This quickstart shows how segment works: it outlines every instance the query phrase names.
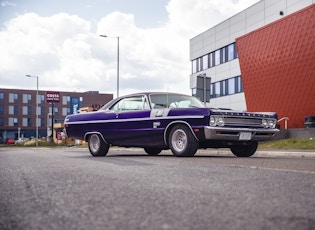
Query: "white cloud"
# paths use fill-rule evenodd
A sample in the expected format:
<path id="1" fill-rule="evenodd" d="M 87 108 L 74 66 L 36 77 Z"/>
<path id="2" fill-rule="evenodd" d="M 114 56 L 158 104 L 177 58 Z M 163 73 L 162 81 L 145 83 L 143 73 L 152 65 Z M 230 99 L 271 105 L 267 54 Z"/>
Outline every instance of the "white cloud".
<path id="1" fill-rule="evenodd" d="M 1 7 L 14 6 L 12 7 L 16 6 L 16 4 L 12 2 L 6 1 L 1 1 L 0 3 Z"/>
<path id="2" fill-rule="evenodd" d="M 116 93 L 117 43 L 117 38 L 107 38 L 99 37 L 100 34 L 120 37 L 120 95 L 142 91 L 170 91 L 190 93 L 189 84 L 189 77 L 191 69 L 189 58 L 189 39 L 218 23 L 253 3 L 258 1 L 250 0 L 229 1 L 211 0 L 171 0 L 167 6 L 169 17 L 169 22 L 156 28 L 144 29 L 138 28 L 135 23 L 135 16 L 131 14 L 125 14 L 117 11 L 103 17 L 97 24 L 97 33 L 92 32 L 90 23 L 76 15 L 69 15 L 64 13 L 57 14 L 50 17 L 42 17 L 34 13 L 20 15 L 6 23 L 4 30 L 0 32 L 0 87 L 33 88 L 35 83 L 25 78 L 25 74 L 38 75 L 41 89 L 46 90 L 58 90 L 77 91 L 98 90 L 105 93 Z"/>

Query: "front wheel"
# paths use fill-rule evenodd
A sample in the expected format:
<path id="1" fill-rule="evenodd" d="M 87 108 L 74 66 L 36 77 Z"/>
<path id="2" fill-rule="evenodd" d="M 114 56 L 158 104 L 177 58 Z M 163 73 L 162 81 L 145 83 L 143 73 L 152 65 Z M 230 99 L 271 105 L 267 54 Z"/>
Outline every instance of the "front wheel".
<path id="1" fill-rule="evenodd" d="M 109 149 L 109 145 L 106 143 L 105 142 L 102 137 L 98 134 L 93 134 L 89 137 L 88 141 L 88 144 L 89 150 L 92 156 L 97 157 L 102 156 L 106 156 L 106 153 L 107 155 Z"/>
<path id="2" fill-rule="evenodd" d="M 144 148 L 144 150 L 147 154 L 151 156 L 155 156 L 159 154 L 162 150 L 158 148 L 151 147 L 148 147 Z"/>
<path id="3" fill-rule="evenodd" d="M 194 156 L 194 155 L 198 149 L 199 145 L 198 141 L 196 139 L 192 133 L 188 126 L 184 125 L 180 124 L 182 125 L 177 125 L 172 128 L 168 139 L 168 143 L 171 150 L 174 155 L 179 157 L 183 157 Z"/>
<path id="4" fill-rule="evenodd" d="M 249 157 L 253 155 L 256 151 L 258 146 L 258 142 L 256 141 L 252 142 L 248 143 L 250 144 L 243 145 L 239 145 L 231 146 L 231 150 L 234 155 L 238 157 Z"/>

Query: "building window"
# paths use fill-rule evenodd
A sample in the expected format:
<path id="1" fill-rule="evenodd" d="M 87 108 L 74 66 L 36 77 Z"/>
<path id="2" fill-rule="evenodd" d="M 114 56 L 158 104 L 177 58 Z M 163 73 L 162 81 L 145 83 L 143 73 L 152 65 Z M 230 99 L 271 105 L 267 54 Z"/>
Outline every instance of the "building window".
<path id="1" fill-rule="evenodd" d="M 45 106 L 40 106 L 40 111 L 39 111 L 41 115 L 45 115 Z"/>
<path id="2" fill-rule="evenodd" d="M 236 44 L 235 42 L 233 43 L 228 45 L 210 53 L 196 59 L 192 60 L 192 72 L 193 74 L 206 69 L 216 66 L 235 59 L 239 57 L 238 56 L 236 48 Z"/>
<path id="3" fill-rule="evenodd" d="M 59 113 L 58 107 L 54 107 L 54 116 L 58 116 L 58 111 Z"/>
<path id="4" fill-rule="evenodd" d="M 18 106 L 9 106 L 9 114 L 12 115 L 17 115 L 18 113 Z"/>
<path id="5" fill-rule="evenodd" d="M 0 93 L 0 102 L 3 102 L 4 100 L 4 93 Z"/>
<path id="6" fill-rule="evenodd" d="M 215 54 L 215 66 L 220 64 L 220 50 L 216 50 L 214 56 Z"/>
<path id="7" fill-rule="evenodd" d="M 8 120 L 8 125 L 11 126 L 18 126 L 18 118 L 14 117 L 15 118 L 9 117 Z"/>
<path id="8" fill-rule="evenodd" d="M 22 98 L 23 97 L 23 98 L 22 101 L 23 99 L 23 103 L 31 103 L 31 94 L 23 94 Z"/>
<path id="9" fill-rule="evenodd" d="M 234 59 L 235 57 L 234 53 L 234 49 L 235 43 L 231 44 L 228 46 L 228 61 L 230 61 Z"/>
<path id="10" fill-rule="evenodd" d="M 47 124 L 45 124 L 45 119 L 43 118 L 41 118 L 40 121 L 40 126 L 43 127 Z"/>
<path id="11" fill-rule="evenodd" d="M 0 105 L 0 114 L 3 115 L 4 113 L 4 106 L 2 105 Z"/>
<path id="12" fill-rule="evenodd" d="M 45 96 L 43 95 L 39 95 L 39 101 L 40 99 L 39 104 L 41 104 L 45 103 Z"/>
<path id="13" fill-rule="evenodd" d="M 239 76 L 235 78 L 236 80 L 236 93 L 244 92 L 243 91 L 243 86 L 241 76 Z"/>
<path id="14" fill-rule="evenodd" d="M 68 108 L 62 108 L 62 116 L 64 116 L 68 115 Z M 69 108 L 69 112 L 70 114 L 70 110 Z"/>
<path id="15" fill-rule="evenodd" d="M 221 64 L 225 63 L 226 61 L 226 47 L 222 47 L 224 48 L 221 48 L 220 52 L 221 50 Z"/>
<path id="16" fill-rule="evenodd" d="M 209 55 L 208 54 L 204 56 L 203 57 L 203 70 L 210 68 L 209 67 Z"/>
<path id="17" fill-rule="evenodd" d="M 230 78 L 222 81 L 216 82 L 211 84 L 210 89 L 210 96 L 211 98 L 215 98 L 228 95 L 232 95 L 238 93 L 244 92 L 243 87 L 241 75 L 236 77 Z"/>
<path id="18" fill-rule="evenodd" d="M 23 118 L 22 121 L 22 126 L 25 127 L 31 127 L 32 125 L 31 118 Z"/>
<path id="19" fill-rule="evenodd" d="M 0 126 L 4 126 L 4 118 L 2 117 L 0 117 Z"/>
<path id="20" fill-rule="evenodd" d="M 229 79 L 228 80 L 228 94 L 235 94 L 236 90 L 235 85 L 235 78 L 231 78 Z"/>
<path id="21" fill-rule="evenodd" d="M 70 103 L 70 96 L 63 96 L 62 99 L 62 104 L 65 105 L 66 105 Z"/>
<path id="22" fill-rule="evenodd" d="M 12 103 L 17 103 L 18 101 L 18 94 L 10 93 L 9 96 L 9 102 Z"/>
<path id="23" fill-rule="evenodd" d="M 197 71 L 197 67 L 196 69 L 197 65 L 197 60 L 196 59 L 192 61 L 192 73 L 196 73 Z"/>

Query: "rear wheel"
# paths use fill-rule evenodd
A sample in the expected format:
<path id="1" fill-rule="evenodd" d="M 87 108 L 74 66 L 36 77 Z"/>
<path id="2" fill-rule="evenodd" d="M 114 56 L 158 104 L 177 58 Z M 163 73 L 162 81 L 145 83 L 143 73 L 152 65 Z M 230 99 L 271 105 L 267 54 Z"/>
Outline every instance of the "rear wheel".
<path id="1" fill-rule="evenodd" d="M 105 142 L 102 137 L 98 134 L 93 134 L 89 137 L 88 142 L 88 144 L 89 150 L 92 156 L 97 157 L 102 156 L 106 156 L 106 153 L 107 155 L 109 149 L 109 145 L 105 143 Z"/>
<path id="2" fill-rule="evenodd" d="M 194 156 L 194 155 L 198 149 L 199 145 L 198 141 L 197 141 L 189 128 L 185 125 L 181 124 L 182 125 L 177 125 L 172 128 L 168 139 L 168 143 L 170 148 L 172 152 L 175 156 L 183 157 Z"/>
<path id="3" fill-rule="evenodd" d="M 256 151 L 258 146 L 258 142 L 256 141 L 252 142 L 248 143 L 250 144 L 242 145 L 236 145 L 231 147 L 231 150 L 234 155 L 238 157 L 249 157 L 253 155 Z"/>
<path id="4" fill-rule="evenodd" d="M 162 150 L 158 148 L 149 147 L 145 147 L 147 148 L 144 148 L 144 150 L 147 154 L 151 156 L 155 156 L 159 154 Z"/>

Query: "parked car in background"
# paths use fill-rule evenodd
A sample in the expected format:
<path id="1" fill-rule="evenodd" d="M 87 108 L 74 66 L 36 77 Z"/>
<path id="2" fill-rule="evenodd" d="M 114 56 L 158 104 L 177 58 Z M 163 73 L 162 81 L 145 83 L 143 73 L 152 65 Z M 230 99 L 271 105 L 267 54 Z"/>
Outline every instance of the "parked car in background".
<path id="1" fill-rule="evenodd" d="M 15 144 L 15 139 L 11 138 L 7 138 L 5 142 L 6 145 L 10 145 Z"/>
<path id="2" fill-rule="evenodd" d="M 255 154 L 259 141 L 269 140 L 279 131 L 276 127 L 277 119 L 277 114 L 272 112 L 264 113 L 253 113 L 228 110 L 207 108 L 197 98 L 186 95 L 171 93 L 139 93 L 116 98 L 97 111 L 88 113 L 81 113 L 67 116 L 64 121 L 65 127 L 64 131 L 68 137 L 76 139 L 82 139 L 88 142 L 89 151 L 94 156 L 106 156 L 110 146 L 137 147 L 144 148 L 145 152 L 150 155 L 157 155 L 163 150 L 170 149 L 175 156 L 193 156 L 199 148 L 230 148 L 233 154 L 239 157 L 248 157 Z"/>

